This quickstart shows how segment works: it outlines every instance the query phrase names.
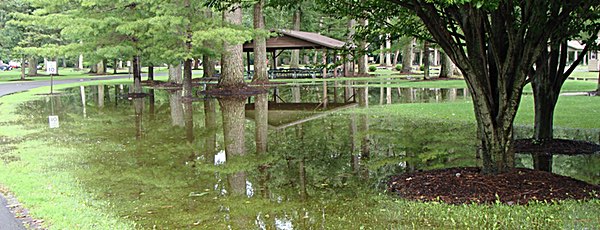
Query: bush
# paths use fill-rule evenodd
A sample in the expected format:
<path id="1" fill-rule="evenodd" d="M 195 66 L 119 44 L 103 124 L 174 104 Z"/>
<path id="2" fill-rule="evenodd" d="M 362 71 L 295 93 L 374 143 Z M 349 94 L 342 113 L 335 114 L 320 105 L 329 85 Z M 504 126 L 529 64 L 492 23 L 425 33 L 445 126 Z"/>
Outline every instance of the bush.
<path id="1" fill-rule="evenodd" d="M 423 65 L 420 66 L 420 71 L 424 71 L 425 70 L 425 66 Z"/>
<path id="2" fill-rule="evenodd" d="M 395 67 L 396 72 L 397 71 L 401 71 L 402 69 L 402 65 L 401 64 L 397 64 Z"/>
<path id="3" fill-rule="evenodd" d="M 377 67 L 375 66 L 369 66 L 368 71 L 371 72 L 375 72 L 377 69 Z"/>

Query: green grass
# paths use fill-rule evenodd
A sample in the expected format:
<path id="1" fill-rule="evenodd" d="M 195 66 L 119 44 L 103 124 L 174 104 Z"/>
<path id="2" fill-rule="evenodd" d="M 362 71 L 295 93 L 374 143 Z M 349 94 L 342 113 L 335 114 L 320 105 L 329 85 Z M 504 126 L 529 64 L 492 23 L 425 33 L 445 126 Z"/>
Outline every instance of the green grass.
<path id="1" fill-rule="evenodd" d="M 31 117 L 23 117 L 15 115 L 21 103 L 40 98 L 36 93 L 45 93 L 48 89 L 44 87 L 0 98 L 0 117 L 1 125 L 0 136 L 4 136 L 8 141 L 0 142 L 0 150 L 5 146 L 17 148 L 6 153 L 0 151 L 0 157 L 19 160 L 5 163 L 0 159 L 0 183 L 13 192 L 35 217 L 44 219 L 51 229 L 132 229 L 139 227 L 123 215 L 128 211 L 135 210 L 137 217 L 144 218 L 157 214 L 164 215 L 180 214 L 167 202 L 190 193 L 177 187 L 165 193 L 139 194 L 126 189 L 137 184 L 127 185 L 110 192 L 128 194 L 145 201 L 161 198 L 164 202 L 144 206 L 126 199 L 113 198 L 102 199 L 89 191 L 88 185 L 92 182 L 102 184 L 101 179 L 110 179 L 119 176 L 132 181 L 142 181 L 142 185 L 154 188 L 169 184 L 167 175 L 152 171 L 138 172 L 139 168 L 125 167 L 113 175 L 101 168 L 91 168 L 92 160 L 123 165 L 143 163 L 148 169 L 182 167 L 180 162 L 159 165 L 152 156 L 138 156 L 124 153 L 124 160 L 111 161 L 108 156 L 89 157 L 92 153 L 78 149 L 68 140 L 55 140 L 61 136 L 50 133 L 44 125 L 26 125 Z M 215 228 L 224 228 L 229 224 L 222 219 L 209 219 L 213 216 L 225 215 L 217 210 L 211 210 L 208 205 L 222 204 L 226 207 L 235 207 L 228 213 L 232 218 L 253 223 L 256 218 L 255 213 L 271 214 L 266 220 L 270 221 L 284 210 L 296 221 L 298 228 L 319 228 L 322 223 L 332 229 L 346 229 L 350 226 L 359 229 L 401 229 L 414 228 L 441 229 L 565 229 L 582 229 L 600 227 L 600 200 L 584 201 L 566 201 L 559 204 L 535 203 L 526 206 L 490 205 L 448 205 L 434 202 L 426 203 L 408 201 L 371 191 L 356 191 L 352 198 L 341 203 L 332 202 L 338 199 L 328 199 L 294 203 L 290 200 L 275 204 L 256 199 L 218 197 L 213 191 L 206 197 L 197 197 L 206 200 L 202 207 L 192 206 L 188 207 L 210 216 L 183 214 L 186 220 L 203 220 L 204 227 L 214 224 Z M 370 110 L 358 109 L 350 112 L 366 113 L 373 116 L 413 117 L 448 122 L 474 122 L 472 103 L 467 101 L 438 104 L 397 104 L 381 106 L 372 106 Z M 600 97 L 561 97 L 555 114 L 555 123 L 558 127 L 598 129 L 597 115 L 600 111 Z M 520 125 L 531 125 L 533 114 L 533 98 L 525 95 L 516 122 Z M 105 145 L 93 142 L 90 146 L 97 146 L 116 152 L 122 151 L 121 147 L 135 150 L 135 146 Z M 85 182 L 79 179 L 81 175 L 97 175 L 97 181 Z M 187 186 L 184 175 L 171 175 L 182 187 Z M 104 84 L 130 83 L 128 79 L 104 81 Z M 214 174 L 201 173 L 186 176 L 214 178 Z M 55 87 L 61 89 L 77 86 L 81 84 L 68 84 Z M 200 191 L 213 185 L 194 185 Z M 422 83 L 441 85 L 442 81 Z M 463 81 L 448 81 L 447 84 L 458 84 Z M 84 85 L 94 85 L 98 82 L 85 82 Z M 305 212 L 312 218 L 303 218 Z M 406 82 L 406 84 L 417 84 L 421 82 Z M 152 207 L 154 213 L 146 212 Z M 275 208 L 263 210 L 267 206 Z M 343 187 L 335 190 L 344 191 Z"/>

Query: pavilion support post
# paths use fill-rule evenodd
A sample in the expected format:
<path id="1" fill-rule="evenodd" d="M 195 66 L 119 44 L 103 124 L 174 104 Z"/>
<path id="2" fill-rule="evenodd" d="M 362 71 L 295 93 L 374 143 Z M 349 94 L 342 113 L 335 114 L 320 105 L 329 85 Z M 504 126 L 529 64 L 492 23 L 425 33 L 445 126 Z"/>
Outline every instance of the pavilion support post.
<path id="1" fill-rule="evenodd" d="M 322 62 L 323 66 L 322 77 L 325 78 L 327 77 L 327 50 L 325 49 L 323 49 L 322 54 Z"/>
<path id="2" fill-rule="evenodd" d="M 277 69 L 276 56 L 276 51 L 272 51 L 272 55 L 273 61 L 271 66 L 273 70 Z"/>
<path id="3" fill-rule="evenodd" d="M 249 65 L 251 65 L 250 60 L 250 52 L 246 52 L 247 54 L 247 67 L 248 77 L 249 75 L 251 70 L 251 66 Z"/>

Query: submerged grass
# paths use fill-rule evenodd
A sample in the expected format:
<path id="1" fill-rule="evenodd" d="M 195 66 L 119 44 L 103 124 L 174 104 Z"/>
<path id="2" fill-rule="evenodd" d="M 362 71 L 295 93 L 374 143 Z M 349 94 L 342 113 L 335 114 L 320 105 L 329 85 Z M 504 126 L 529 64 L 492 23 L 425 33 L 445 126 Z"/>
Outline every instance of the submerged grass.
<path id="1" fill-rule="evenodd" d="M 171 228 L 175 224 L 181 227 L 204 229 L 222 229 L 230 226 L 241 229 L 255 228 L 258 220 L 273 228 L 276 221 L 292 220 L 296 229 L 326 228 L 331 229 L 357 228 L 362 229 L 463 229 L 467 228 L 488 229 L 593 229 L 600 224 L 600 201 L 567 201 L 559 203 L 533 203 L 525 206 L 493 205 L 449 205 L 435 202 L 423 203 L 398 199 L 371 189 L 352 188 L 364 181 L 341 180 L 337 184 L 329 178 L 321 179 L 314 168 L 307 173 L 322 183 L 317 187 L 309 188 L 313 196 L 304 201 L 289 198 L 285 195 L 265 199 L 218 195 L 213 186 L 227 180 L 225 175 L 217 176 L 213 173 L 198 169 L 195 173 L 164 173 L 175 168 L 193 172 L 190 166 L 183 166 L 186 151 L 200 148 L 195 145 L 161 143 L 162 136 L 155 133 L 182 131 L 168 125 L 148 134 L 153 139 L 144 147 L 131 142 L 132 134 L 113 134 L 96 143 L 97 138 L 113 131 L 101 127 L 127 124 L 131 112 L 123 114 L 125 121 L 101 116 L 88 118 L 96 124 L 75 121 L 59 131 L 48 130 L 44 124 L 25 125 L 27 119 L 39 119 L 35 116 L 27 117 L 15 115 L 20 104 L 40 97 L 33 94 L 48 91 L 42 88 L 0 98 L 0 120 L 2 124 L 0 136 L 20 140 L 8 154 L 20 158 L 13 162 L 0 162 L 0 183 L 10 189 L 35 217 L 44 219 L 51 229 L 123 229 L 146 228 Z M 374 106 L 368 110 L 358 109 L 349 112 L 369 115 L 372 119 L 386 116 L 424 119 L 452 123 L 474 123 L 472 103 L 467 101 L 436 104 L 421 103 Z M 596 115 L 600 110 L 600 97 L 561 97 L 557 110 L 555 124 L 564 127 L 598 128 Z M 517 120 L 518 124 L 531 125 L 533 113 L 533 99 L 525 95 Z M 168 154 L 146 153 L 141 148 L 157 149 Z M 314 130 L 318 136 L 333 129 L 333 125 L 326 124 L 326 131 Z M 83 130 L 85 135 L 70 138 L 61 134 L 78 133 Z M 282 158 L 280 164 L 289 168 L 290 160 Z M 273 182 L 283 184 L 280 189 L 288 188 L 288 180 Z M 332 171 L 344 166 L 324 165 Z M 114 80 L 106 83 L 128 83 L 128 80 Z M 274 195 L 285 193 L 274 186 Z M 209 179 L 215 183 L 205 183 L 198 178 Z M 289 197 L 298 196 L 298 191 L 291 191 Z M 337 174 L 335 179 L 353 177 Z M 80 84 L 58 86 L 65 89 Z M 288 144 L 280 143 L 284 152 Z M 304 127 L 308 139 L 309 127 Z M 163 218 L 158 221 L 151 220 L 158 217 Z M 86 81 L 86 85 L 96 84 Z M 186 143 L 178 139 L 176 143 Z M 129 139 L 120 138 L 129 135 Z"/>

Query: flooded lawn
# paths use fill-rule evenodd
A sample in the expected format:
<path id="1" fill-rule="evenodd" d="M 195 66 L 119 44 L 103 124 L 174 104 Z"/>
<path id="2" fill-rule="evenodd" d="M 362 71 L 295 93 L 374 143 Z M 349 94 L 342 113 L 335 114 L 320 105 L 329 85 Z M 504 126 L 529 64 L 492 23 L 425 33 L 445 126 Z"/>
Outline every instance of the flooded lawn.
<path id="1" fill-rule="evenodd" d="M 110 202 L 110 212 L 132 221 L 140 228 L 257 229 L 339 229 L 360 225 L 375 229 L 410 227 L 411 221 L 389 213 L 383 183 L 391 175 L 409 171 L 462 166 L 478 166 L 474 123 L 457 123 L 372 113 L 387 104 L 408 103 L 437 103 L 471 101 L 467 89 L 435 89 L 353 86 L 353 82 L 335 82 L 277 86 L 265 94 L 243 99 L 222 99 L 206 98 L 192 102 L 181 100 L 179 91 L 145 89 L 146 98 L 130 99 L 123 97 L 129 90 L 128 85 L 105 85 L 81 87 L 65 90 L 64 96 L 47 98 L 22 104 L 21 114 L 31 118 L 32 125 L 48 125 L 48 115 L 58 115 L 61 127 L 47 132 L 45 137 L 54 144 L 77 149 L 78 154 L 66 158 L 61 168 L 75 176 L 84 188 L 97 199 Z M 555 155 L 554 172 L 598 184 L 600 161 L 599 155 L 565 157 Z M 558 130 L 558 136 L 597 141 L 599 132 L 588 130 Z M 531 156 L 520 155 L 517 166 L 531 167 Z M 522 136 L 530 135 L 530 128 L 520 127 L 515 131 Z M 444 226 L 434 221 L 423 225 Z"/>

